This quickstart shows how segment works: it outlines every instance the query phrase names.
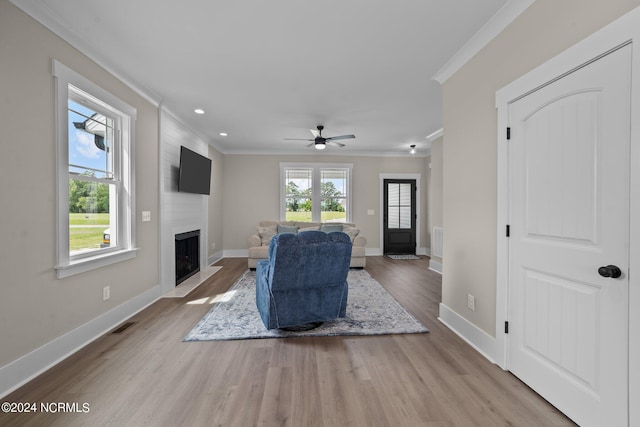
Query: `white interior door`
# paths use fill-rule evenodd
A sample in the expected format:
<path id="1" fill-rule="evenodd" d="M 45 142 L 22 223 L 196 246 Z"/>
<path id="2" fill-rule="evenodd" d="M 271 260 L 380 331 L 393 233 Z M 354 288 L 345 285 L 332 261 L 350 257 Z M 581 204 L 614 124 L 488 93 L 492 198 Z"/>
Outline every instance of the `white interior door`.
<path id="1" fill-rule="evenodd" d="M 628 422 L 628 315 L 630 99 L 631 46 L 627 45 L 515 101 L 509 108 L 511 139 L 509 143 L 509 219 L 511 232 L 509 242 L 509 298 L 508 369 L 575 421 L 582 426 L 626 426 Z M 602 277 L 616 269 L 598 269 L 609 264 L 620 268 L 621 277 Z"/>

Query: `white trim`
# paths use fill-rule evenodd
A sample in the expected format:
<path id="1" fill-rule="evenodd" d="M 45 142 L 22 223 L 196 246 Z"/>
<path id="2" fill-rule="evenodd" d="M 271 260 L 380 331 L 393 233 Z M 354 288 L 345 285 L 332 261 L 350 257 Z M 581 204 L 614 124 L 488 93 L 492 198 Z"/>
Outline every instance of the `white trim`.
<path id="1" fill-rule="evenodd" d="M 432 78 L 442 85 L 445 82 L 500 33 L 531 5 L 536 0 L 510 0 L 442 67 Z"/>
<path id="2" fill-rule="evenodd" d="M 439 315 L 438 320 L 446 326 L 491 362 L 495 363 L 496 342 L 494 338 L 442 303 L 439 304 Z"/>
<path id="3" fill-rule="evenodd" d="M 496 92 L 496 107 L 498 111 L 498 195 L 497 206 L 498 226 L 496 304 L 496 345 L 498 364 L 503 367 L 508 366 L 506 336 L 499 328 L 507 320 L 508 308 L 508 241 L 504 236 L 504 228 L 509 219 L 508 202 L 508 147 L 505 141 L 504 131 L 509 122 L 508 111 L 510 104 L 533 88 L 538 88 L 574 69 L 588 63 L 597 57 L 619 46 L 632 42 L 631 127 L 631 165 L 640 165 L 640 115 L 636 114 L 640 106 L 640 24 L 640 6 L 590 36 Z M 640 296 L 638 275 L 629 274 L 629 425 L 637 425 L 640 419 L 640 408 L 636 403 L 640 401 Z M 631 184 L 630 199 L 630 271 L 640 271 L 640 187 Z M 631 167 L 630 182 L 640 182 L 640 166 Z"/>
<path id="4" fill-rule="evenodd" d="M 126 320 L 155 302 L 161 297 L 160 286 L 156 285 L 139 295 L 69 332 L 53 340 L 0 368 L 0 398 L 4 397 L 84 347 L 93 341 L 99 338 Z"/>
<path id="5" fill-rule="evenodd" d="M 414 154 L 410 154 L 408 150 L 404 148 L 400 150 L 391 152 L 377 151 L 352 151 L 347 146 L 338 150 L 327 149 L 323 150 L 322 156 L 342 158 L 349 157 L 388 157 L 427 158 L 430 154 L 429 150 L 422 150 L 418 151 Z M 312 149 L 302 152 L 296 149 L 232 149 L 234 148 L 218 149 L 222 154 L 229 155 L 266 155 L 273 156 L 277 155 L 282 156 L 301 156 L 313 158 L 317 158 L 319 150 Z"/>
<path id="6" fill-rule="evenodd" d="M 57 277 L 60 279 L 136 257 L 135 178 L 135 124 L 138 110 L 58 61 L 52 58 L 52 75 L 55 81 L 56 164 L 56 241 Z M 120 132 L 118 147 L 115 151 L 116 160 L 119 176 L 117 204 L 117 238 L 118 246 L 117 250 L 101 249 L 85 257 L 74 257 L 69 252 L 69 214 L 68 197 L 69 193 L 68 105 L 70 92 L 91 102 L 95 102 L 118 118 L 121 123 L 118 128 Z"/>
<path id="7" fill-rule="evenodd" d="M 416 223 L 416 252 L 420 246 L 421 226 L 422 219 L 421 210 L 421 173 L 379 173 L 379 198 L 380 202 L 379 211 L 380 222 L 379 235 L 380 246 L 379 250 L 381 255 L 383 254 L 384 242 L 384 179 L 416 180 L 416 214 L 417 218 Z"/>
<path id="8" fill-rule="evenodd" d="M 108 91 L 102 88 L 88 79 L 53 58 L 52 63 L 52 75 L 60 80 L 65 81 L 65 90 L 67 82 L 69 83 L 114 108 L 112 111 L 118 113 L 123 113 L 129 116 L 134 122 L 137 117 L 137 110 Z M 67 98 L 65 95 L 64 101 L 65 109 L 67 104 Z"/>
<path id="9" fill-rule="evenodd" d="M 383 256 L 383 250 L 381 247 L 375 248 L 365 247 L 365 256 Z"/>
<path id="10" fill-rule="evenodd" d="M 441 128 L 437 130 L 426 136 L 426 139 L 432 142 L 437 139 L 443 136 L 444 135 L 444 131 L 443 128 Z"/>
<path id="11" fill-rule="evenodd" d="M 442 269 L 443 267 L 441 262 L 433 259 L 430 259 L 429 264 L 429 270 L 431 270 L 442 275 Z"/>
<path id="12" fill-rule="evenodd" d="M 137 248 L 123 250 L 106 253 L 93 257 L 83 258 L 65 265 L 60 265 L 55 267 L 57 274 L 57 278 L 60 279 L 72 276 L 127 260 L 135 258 L 138 250 Z"/>
<path id="13" fill-rule="evenodd" d="M 207 265 L 209 265 L 210 266 L 224 258 L 224 251 L 218 251 L 207 258 Z"/>
<path id="14" fill-rule="evenodd" d="M 223 258 L 248 258 L 249 254 L 249 253 L 248 249 L 232 249 L 228 250 L 224 250 L 223 253 Z"/>

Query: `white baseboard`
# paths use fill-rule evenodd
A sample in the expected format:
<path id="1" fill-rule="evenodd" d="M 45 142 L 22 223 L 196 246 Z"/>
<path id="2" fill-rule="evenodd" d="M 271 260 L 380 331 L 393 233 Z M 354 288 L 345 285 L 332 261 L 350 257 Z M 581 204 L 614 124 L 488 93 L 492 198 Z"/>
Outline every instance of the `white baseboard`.
<path id="1" fill-rule="evenodd" d="M 431 256 L 431 249 L 427 247 L 419 247 L 417 248 L 416 249 L 416 255 L 420 255 Z"/>
<path id="2" fill-rule="evenodd" d="M 0 368 L 0 399 L 28 382 L 111 330 L 132 316 L 158 300 L 161 296 L 161 286 L 157 285 L 115 308 L 21 357 Z"/>
<path id="3" fill-rule="evenodd" d="M 495 353 L 496 355 L 496 342 L 495 338 L 491 336 L 440 302 L 439 309 L 439 315 L 438 319 L 446 326 L 459 336 L 492 363 L 496 364 Z"/>
<path id="4" fill-rule="evenodd" d="M 384 255 L 383 252 L 382 248 L 369 248 L 365 247 L 365 256 L 380 256 Z"/>
<path id="5" fill-rule="evenodd" d="M 429 264 L 429 269 L 440 274 L 442 274 L 442 264 L 441 262 L 430 259 Z"/>
<path id="6" fill-rule="evenodd" d="M 365 250 L 365 256 L 383 256 L 384 254 L 383 249 L 381 248 L 372 248 L 366 247 Z M 430 248 L 421 247 L 417 247 L 416 250 L 416 255 L 421 255 L 430 256 L 431 250 L 430 252 Z"/>
<path id="7" fill-rule="evenodd" d="M 223 258 L 248 258 L 248 249 L 237 249 L 233 250 L 224 250 L 223 253 Z"/>
<path id="8" fill-rule="evenodd" d="M 222 256 L 218 259 L 225 258 L 244 258 L 248 257 L 248 249 L 235 249 L 230 250 L 224 250 Z M 373 248 L 365 247 L 365 256 L 380 256 L 384 255 L 382 248 Z M 430 256 L 430 248 L 420 247 L 422 248 L 417 248 L 416 253 L 418 255 L 425 255 Z"/>
<path id="9" fill-rule="evenodd" d="M 207 258 L 207 265 L 211 266 L 213 264 L 218 261 L 219 261 L 224 258 L 224 252 L 222 251 L 218 251 Z"/>

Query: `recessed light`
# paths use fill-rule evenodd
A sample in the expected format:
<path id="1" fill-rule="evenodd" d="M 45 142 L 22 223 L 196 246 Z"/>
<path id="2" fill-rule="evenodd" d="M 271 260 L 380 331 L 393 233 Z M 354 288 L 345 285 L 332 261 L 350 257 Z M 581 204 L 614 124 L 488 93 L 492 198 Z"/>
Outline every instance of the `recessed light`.
<path id="1" fill-rule="evenodd" d="M 203 114 L 205 113 L 204 110 L 203 110 L 199 108 L 198 108 L 193 111 L 197 114 Z"/>
<path id="2" fill-rule="evenodd" d="M 219 135 L 222 136 L 227 136 L 229 135 L 225 132 L 220 132 Z"/>

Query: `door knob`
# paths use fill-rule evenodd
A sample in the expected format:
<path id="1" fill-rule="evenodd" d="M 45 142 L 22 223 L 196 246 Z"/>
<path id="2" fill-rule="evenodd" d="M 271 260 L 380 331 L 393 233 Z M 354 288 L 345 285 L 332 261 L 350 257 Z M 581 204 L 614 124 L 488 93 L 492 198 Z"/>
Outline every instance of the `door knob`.
<path id="1" fill-rule="evenodd" d="M 622 274 L 620 268 L 614 265 L 609 265 L 607 266 L 603 266 L 598 269 L 598 273 L 603 277 L 617 278 L 621 276 Z"/>

